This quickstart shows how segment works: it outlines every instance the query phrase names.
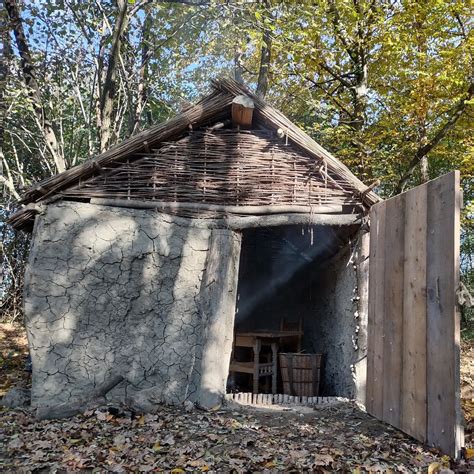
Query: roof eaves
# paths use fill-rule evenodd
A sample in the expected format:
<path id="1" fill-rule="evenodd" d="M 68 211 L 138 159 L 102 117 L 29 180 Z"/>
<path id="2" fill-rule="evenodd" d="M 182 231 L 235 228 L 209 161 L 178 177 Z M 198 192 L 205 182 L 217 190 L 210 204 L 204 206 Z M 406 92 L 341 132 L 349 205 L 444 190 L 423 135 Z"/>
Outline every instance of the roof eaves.
<path id="1" fill-rule="evenodd" d="M 124 159 L 132 155 L 146 150 L 146 148 L 156 146 L 161 142 L 172 139 L 185 131 L 191 126 L 198 126 L 220 115 L 225 108 L 230 106 L 234 96 L 226 92 L 214 90 L 211 94 L 205 97 L 197 103 L 169 120 L 151 127 L 121 142 L 94 158 L 88 160 L 81 164 L 41 181 L 26 191 L 18 203 L 24 204 L 40 201 L 63 189 L 76 183 L 81 179 L 86 179 L 94 174 L 102 167 L 120 163 Z"/>

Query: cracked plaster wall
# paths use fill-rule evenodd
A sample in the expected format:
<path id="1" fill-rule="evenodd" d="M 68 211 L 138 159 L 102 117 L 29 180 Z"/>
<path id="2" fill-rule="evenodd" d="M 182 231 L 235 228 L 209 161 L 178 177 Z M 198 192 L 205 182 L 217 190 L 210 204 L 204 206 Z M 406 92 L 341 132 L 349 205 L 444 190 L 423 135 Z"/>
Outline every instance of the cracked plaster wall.
<path id="1" fill-rule="evenodd" d="M 189 400 L 211 405 L 224 393 L 232 342 L 236 287 L 240 247 L 240 235 L 228 230 L 200 228 L 176 224 L 171 217 L 151 211 L 108 207 L 72 202 L 61 202 L 47 206 L 46 212 L 37 218 L 25 286 L 25 304 L 26 324 L 33 366 L 32 405 L 42 406 L 74 401 L 115 374 L 123 375 L 126 381 L 111 391 L 108 397 L 117 400 L 132 399 L 142 392 L 153 402 L 179 403 Z M 206 271 L 212 267 L 212 279 Z"/>
<path id="2" fill-rule="evenodd" d="M 312 318 L 305 321 L 306 341 L 306 349 L 311 352 L 323 353 L 323 364 L 320 390 L 324 396 L 340 396 L 352 398 L 355 394 L 355 388 L 351 368 L 355 360 L 356 352 L 356 332 L 357 322 L 355 318 L 356 305 L 354 300 L 356 288 L 356 273 L 350 261 L 351 250 L 348 245 L 344 250 L 323 265 L 318 271 L 313 284 L 314 292 L 314 313 Z"/>

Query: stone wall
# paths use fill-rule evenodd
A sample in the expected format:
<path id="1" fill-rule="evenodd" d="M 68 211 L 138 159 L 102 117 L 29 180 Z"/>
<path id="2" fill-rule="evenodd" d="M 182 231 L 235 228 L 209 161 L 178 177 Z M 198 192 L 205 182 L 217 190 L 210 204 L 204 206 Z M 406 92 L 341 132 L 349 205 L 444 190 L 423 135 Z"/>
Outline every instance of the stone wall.
<path id="1" fill-rule="evenodd" d="M 228 230 L 199 228 L 178 223 L 172 217 L 147 210 L 137 210 L 68 202 L 48 205 L 46 212 L 37 218 L 25 286 L 25 305 L 26 323 L 33 366 L 32 403 L 35 407 L 73 401 L 114 375 L 123 375 L 126 380 L 109 393 L 110 398 L 118 400 L 128 399 L 140 403 L 179 403 L 189 399 L 212 407 L 224 392 L 232 343 L 237 278 L 241 236 Z"/>

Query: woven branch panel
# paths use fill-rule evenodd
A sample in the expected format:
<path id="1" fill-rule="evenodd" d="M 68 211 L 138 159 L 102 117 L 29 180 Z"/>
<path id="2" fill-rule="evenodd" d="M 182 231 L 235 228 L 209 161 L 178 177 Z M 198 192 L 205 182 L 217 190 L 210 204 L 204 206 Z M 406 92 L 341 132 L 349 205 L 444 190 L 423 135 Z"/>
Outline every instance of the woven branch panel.
<path id="1" fill-rule="evenodd" d="M 101 174 L 85 181 L 74 187 L 62 192 L 63 196 L 77 198 L 108 198 L 237 205 L 283 205 L 300 204 L 304 205 L 339 204 L 356 205 L 361 204 L 360 198 L 354 194 L 354 188 L 350 183 L 328 171 L 327 167 L 296 151 L 282 139 L 267 131 L 241 131 L 224 129 L 214 131 L 198 130 L 175 142 L 163 144 L 161 148 L 124 163 L 118 168 L 102 168 Z"/>

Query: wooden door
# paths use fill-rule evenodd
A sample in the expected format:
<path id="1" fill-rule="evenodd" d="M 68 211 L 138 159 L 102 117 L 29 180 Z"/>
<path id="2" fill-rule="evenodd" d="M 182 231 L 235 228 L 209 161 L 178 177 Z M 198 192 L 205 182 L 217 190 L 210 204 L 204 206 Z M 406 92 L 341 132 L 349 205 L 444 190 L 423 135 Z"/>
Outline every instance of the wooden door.
<path id="1" fill-rule="evenodd" d="M 456 295 L 459 283 L 460 193 L 459 172 L 455 171 L 373 206 L 370 215 L 370 248 L 367 381 L 366 409 L 370 414 L 398 428 L 417 439 L 454 457 L 458 457 L 463 441 L 463 433 L 461 421 L 459 369 L 460 331 Z"/>

